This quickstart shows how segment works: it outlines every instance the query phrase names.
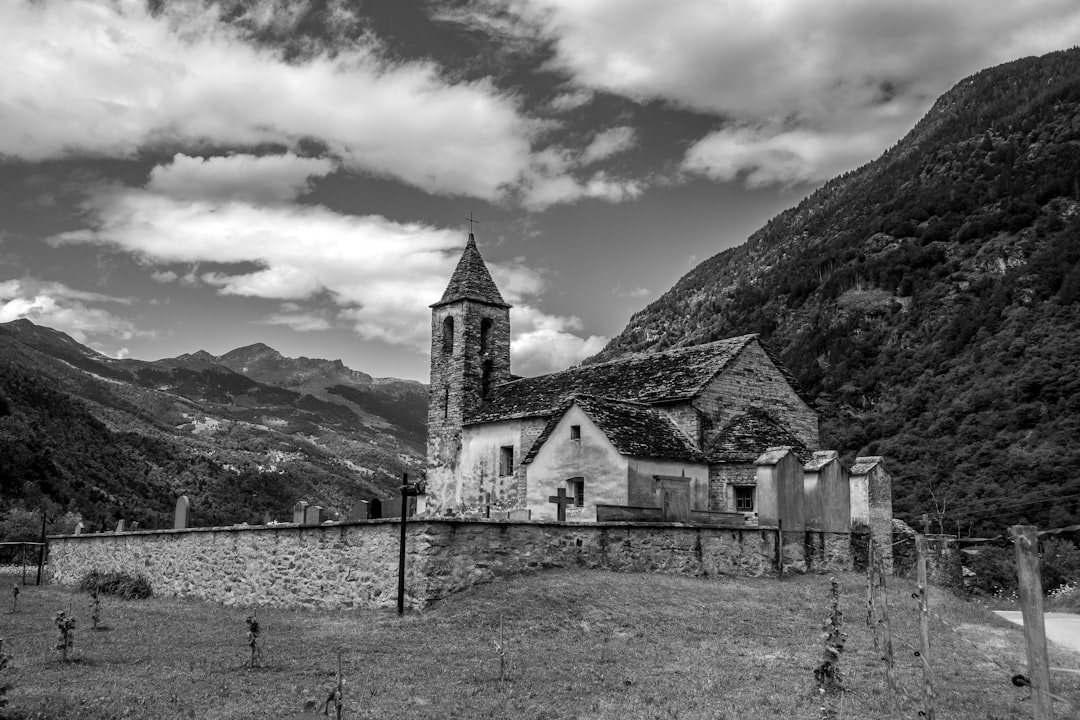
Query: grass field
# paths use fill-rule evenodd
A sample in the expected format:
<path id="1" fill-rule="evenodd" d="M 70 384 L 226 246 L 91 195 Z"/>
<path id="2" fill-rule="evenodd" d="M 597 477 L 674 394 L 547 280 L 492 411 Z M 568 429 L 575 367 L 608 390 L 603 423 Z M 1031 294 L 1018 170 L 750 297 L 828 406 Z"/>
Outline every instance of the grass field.
<path id="1" fill-rule="evenodd" d="M 295 716 L 309 699 L 322 702 L 334 683 L 338 650 L 342 650 L 346 718 L 701 718 L 735 720 L 758 718 L 820 718 L 822 700 L 814 685 L 813 670 L 822 657 L 821 624 L 829 613 L 829 577 L 811 575 L 782 579 L 697 579 L 675 576 L 567 570 L 503 581 L 450 597 L 424 612 L 400 619 L 386 611 L 315 612 L 261 609 L 262 668 L 248 669 L 245 618 L 251 610 L 156 598 L 139 601 L 103 600 L 102 621 L 109 629 L 91 632 L 88 596 L 56 587 L 24 588 L 17 613 L 10 613 L 10 592 L 0 610 L 0 636 L 15 662 L 0 680 L 14 683 L 3 718 L 282 718 Z M 1032 717 L 1027 689 L 1012 686 L 1009 675 L 1025 670 L 1022 632 L 976 605 L 932 589 L 932 630 L 938 718 L 997 720 Z M 865 622 L 864 577 L 841 575 L 842 607 L 848 641 L 840 663 L 846 691 L 827 700 L 838 718 L 917 718 L 921 675 L 913 650 L 918 644 L 917 610 L 910 583 L 893 581 L 890 599 L 896 661 L 903 693 L 886 692 L 882 665 Z M 55 611 L 70 607 L 77 619 L 73 662 L 62 664 L 55 646 Z M 1054 690 L 1080 704 L 1080 676 L 1055 672 Z M 1080 655 L 1053 650 L 1051 666 L 1080 668 Z M 1057 705 L 1060 718 L 1079 712 Z"/>

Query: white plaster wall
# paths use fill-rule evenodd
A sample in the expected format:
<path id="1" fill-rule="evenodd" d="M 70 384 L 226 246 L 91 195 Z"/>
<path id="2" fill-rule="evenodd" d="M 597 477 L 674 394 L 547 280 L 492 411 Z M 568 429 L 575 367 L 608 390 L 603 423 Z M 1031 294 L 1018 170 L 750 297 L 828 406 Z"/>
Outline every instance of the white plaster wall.
<path id="1" fill-rule="evenodd" d="M 631 458 L 629 462 L 628 475 L 631 490 L 629 496 L 631 500 L 630 505 L 655 506 L 655 500 L 643 502 L 646 498 L 652 498 L 655 485 L 653 475 L 682 476 L 690 478 L 692 510 L 709 510 L 709 496 L 708 465 L 704 464 L 648 458 Z"/>
<path id="2" fill-rule="evenodd" d="M 518 496 L 514 473 L 500 477 L 500 447 L 514 446 L 514 467 L 519 467 L 523 453 L 520 442 L 522 423 L 519 419 L 501 422 L 467 426 L 463 429 L 461 454 L 458 468 L 456 503 L 466 509 L 480 506 L 479 493 L 491 491 L 493 504 L 504 505 L 514 505 Z"/>
<path id="3" fill-rule="evenodd" d="M 869 488 L 868 475 L 852 475 L 850 479 L 850 518 L 852 523 L 870 524 Z"/>
<path id="4" fill-rule="evenodd" d="M 627 459 L 618 452 L 602 432 L 577 405 L 573 405 L 563 416 L 552 433 L 526 469 L 527 479 L 527 501 L 534 520 L 555 520 L 557 516 L 556 506 L 547 500 L 570 478 L 583 477 L 585 485 L 584 507 L 578 508 L 568 507 L 567 520 L 596 521 L 596 504 L 627 505 Z M 573 424 L 581 427 L 581 440 L 570 440 L 570 428 Z"/>

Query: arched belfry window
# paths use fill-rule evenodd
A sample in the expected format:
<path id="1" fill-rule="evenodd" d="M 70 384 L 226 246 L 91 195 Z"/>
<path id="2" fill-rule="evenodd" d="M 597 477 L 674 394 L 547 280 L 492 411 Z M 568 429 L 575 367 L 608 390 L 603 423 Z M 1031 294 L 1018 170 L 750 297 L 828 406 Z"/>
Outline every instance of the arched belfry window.
<path id="1" fill-rule="evenodd" d="M 449 316 L 444 319 L 442 329 L 442 345 L 444 354 L 452 354 L 454 346 L 454 320 L 452 316 Z"/>
<path id="2" fill-rule="evenodd" d="M 488 360 L 483 363 L 482 369 L 481 386 L 481 397 L 487 397 L 490 389 L 493 364 L 491 360 Z"/>
<path id="3" fill-rule="evenodd" d="M 493 321 L 489 318 L 485 318 L 481 320 L 480 331 L 480 350 L 481 354 L 487 353 L 489 350 L 490 336 L 493 325 Z"/>

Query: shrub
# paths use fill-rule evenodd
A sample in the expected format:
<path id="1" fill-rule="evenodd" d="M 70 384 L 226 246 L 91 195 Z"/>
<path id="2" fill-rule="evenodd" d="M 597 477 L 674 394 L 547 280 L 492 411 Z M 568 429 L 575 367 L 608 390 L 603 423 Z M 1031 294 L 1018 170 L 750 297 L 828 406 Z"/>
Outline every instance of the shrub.
<path id="1" fill-rule="evenodd" d="M 124 600 L 148 598 L 153 594 L 149 581 L 142 575 L 133 575 L 121 572 L 101 572 L 97 570 L 92 570 L 83 577 L 79 584 L 79 590 L 86 592 L 96 592 L 100 594 L 110 595 Z"/>

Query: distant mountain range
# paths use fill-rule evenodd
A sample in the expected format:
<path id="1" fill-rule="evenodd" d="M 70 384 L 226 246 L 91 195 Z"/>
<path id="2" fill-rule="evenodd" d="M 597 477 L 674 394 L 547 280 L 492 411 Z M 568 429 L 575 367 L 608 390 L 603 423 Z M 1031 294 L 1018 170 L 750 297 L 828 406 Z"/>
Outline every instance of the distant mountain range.
<path id="1" fill-rule="evenodd" d="M 878 160 L 832 180 L 795 207 L 777 216 L 740 246 L 707 259 L 641 312 L 594 360 L 606 360 L 629 352 L 695 344 L 755 331 L 778 352 L 815 401 L 822 415 L 823 446 L 840 450 L 850 460 L 857 454 L 884 454 L 893 474 L 896 514 L 921 527 L 920 514 L 929 513 L 935 531 L 994 532 L 1019 521 L 1052 528 L 1080 521 L 1080 47 L 1038 58 L 1027 58 L 977 73 L 943 95 L 913 130 Z"/>
<path id="2" fill-rule="evenodd" d="M 143 527 L 170 523 L 175 498 L 184 493 L 191 499 L 194 522 L 204 525 L 291 519 L 291 506 L 300 499 L 325 505 L 329 511 L 343 516 L 358 499 L 393 496 L 403 471 L 416 475 L 422 466 L 426 434 L 427 389 L 422 383 L 388 378 L 376 379 L 331 360 L 285 357 L 266 345 L 256 344 L 216 356 L 203 351 L 154 362 L 106 357 L 56 330 L 20 320 L 0 325 L 0 486 L 5 500 L 79 511 L 91 527 L 110 526 L 120 517 L 141 522 Z"/>

